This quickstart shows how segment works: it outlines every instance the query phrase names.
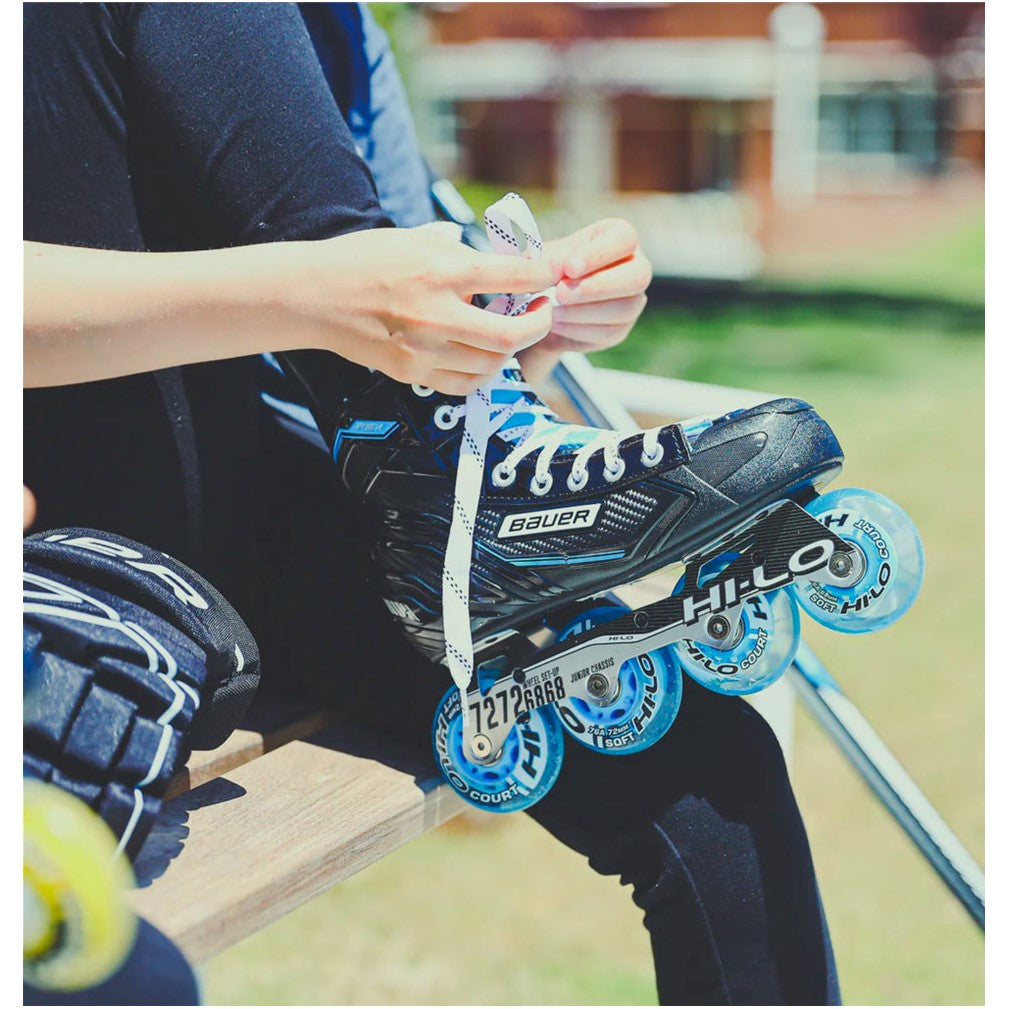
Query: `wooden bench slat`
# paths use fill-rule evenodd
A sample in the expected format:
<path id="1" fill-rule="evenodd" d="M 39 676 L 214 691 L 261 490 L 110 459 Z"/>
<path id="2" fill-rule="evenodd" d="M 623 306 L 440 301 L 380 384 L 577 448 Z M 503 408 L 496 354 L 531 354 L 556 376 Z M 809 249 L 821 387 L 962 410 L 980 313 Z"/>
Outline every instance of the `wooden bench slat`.
<path id="1" fill-rule="evenodd" d="M 213 750 L 193 752 L 185 768 L 170 781 L 163 798 L 169 799 L 194 789 L 297 738 L 303 738 L 321 729 L 332 721 L 335 716 L 333 712 L 325 709 L 313 709 L 306 704 L 300 707 L 269 711 L 258 716 L 254 724 L 235 730 L 221 746 Z"/>
<path id="2" fill-rule="evenodd" d="M 440 778 L 433 765 L 343 724 L 333 724 L 304 740 L 290 741 L 165 804 L 168 809 L 188 816 L 184 849 L 153 884 L 131 892 L 131 902 L 137 911 L 176 941 L 191 960 L 200 963 L 461 811 L 465 804 Z"/>

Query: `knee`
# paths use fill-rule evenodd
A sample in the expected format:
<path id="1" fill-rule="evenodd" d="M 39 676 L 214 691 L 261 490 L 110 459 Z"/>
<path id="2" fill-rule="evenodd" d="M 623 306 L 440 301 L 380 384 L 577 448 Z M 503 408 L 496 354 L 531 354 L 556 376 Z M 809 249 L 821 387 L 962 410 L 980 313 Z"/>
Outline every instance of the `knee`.
<path id="1" fill-rule="evenodd" d="M 733 820 L 749 819 L 759 807 L 781 812 L 795 806 L 784 757 L 776 735 L 765 719 L 748 703 L 740 698 L 715 695 L 699 688 L 687 688 L 681 714 L 664 740 L 648 754 L 654 762 L 653 788 L 664 782 L 656 798 L 660 807 L 675 806 L 684 796 L 691 796 L 713 806 Z"/>

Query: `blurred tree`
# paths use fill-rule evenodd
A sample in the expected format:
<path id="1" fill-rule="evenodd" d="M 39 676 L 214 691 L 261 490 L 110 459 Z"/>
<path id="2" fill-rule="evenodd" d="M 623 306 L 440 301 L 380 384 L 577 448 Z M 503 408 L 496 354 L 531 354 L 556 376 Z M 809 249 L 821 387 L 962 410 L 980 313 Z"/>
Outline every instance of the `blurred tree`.
<path id="1" fill-rule="evenodd" d="M 377 22 L 389 37 L 391 46 L 398 59 L 400 55 L 398 48 L 399 40 L 397 36 L 402 14 L 411 5 L 403 2 L 385 2 L 381 3 L 369 3 L 368 7 Z"/>

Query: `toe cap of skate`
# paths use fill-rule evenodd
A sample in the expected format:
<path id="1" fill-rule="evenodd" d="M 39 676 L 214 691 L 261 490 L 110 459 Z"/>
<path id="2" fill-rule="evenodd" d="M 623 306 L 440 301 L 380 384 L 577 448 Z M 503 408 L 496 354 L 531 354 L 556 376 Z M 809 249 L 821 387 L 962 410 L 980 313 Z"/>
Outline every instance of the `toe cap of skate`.
<path id="1" fill-rule="evenodd" d="M 786 487 L 840 465 L 843 460 L 842 450 L 831 428 L 808 403 L 796 398 L 779 398 L 744 411 L 702 433 L 691 446 L 691 469 L 695 475 L 723 494 L 737 501 L 751 498 L 762 488 Z"/>

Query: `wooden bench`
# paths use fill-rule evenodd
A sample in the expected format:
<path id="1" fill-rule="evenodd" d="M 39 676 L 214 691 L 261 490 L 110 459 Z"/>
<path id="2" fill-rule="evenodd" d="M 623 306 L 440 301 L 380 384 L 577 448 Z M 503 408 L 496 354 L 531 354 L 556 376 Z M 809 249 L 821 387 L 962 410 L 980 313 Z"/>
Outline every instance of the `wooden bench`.
<path id="1" fill-rule="evenodd" d="M 466 806 L 441 778 L 432 759 L 426 762 L 335 717 L 330 711 L 288 709 L 259 716 L 253 727 L 238 730 L 218 750 L 194 753 L 186 769 L 172 783 L 161 820 L 182 822 L 182 849 L 157 879 L 130 894 L 134 909 L 173 939 L 193 963 L 200 963 L 460 812 Z"/>

